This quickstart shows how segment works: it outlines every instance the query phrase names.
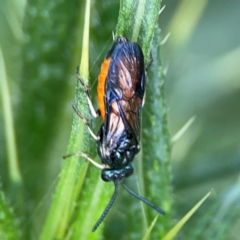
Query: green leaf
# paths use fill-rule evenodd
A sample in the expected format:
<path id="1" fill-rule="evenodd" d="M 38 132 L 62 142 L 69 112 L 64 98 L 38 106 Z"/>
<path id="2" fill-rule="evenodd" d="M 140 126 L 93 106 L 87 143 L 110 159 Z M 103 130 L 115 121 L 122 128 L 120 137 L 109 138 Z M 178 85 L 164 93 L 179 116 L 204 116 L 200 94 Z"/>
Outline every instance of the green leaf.
<path id="1" fill-rule="evenodd" d="M 2 50 L 0 45 L 0 90 L 2 97 L 3 110 L 4 124 L 5 135 L 7 151 L 8 159 L 8 170 L 10 179 L 9 183 L 11 199 L 14 201 L 19 212 L 23 212 L 23 197 L 22 193 L 23 187 L 22 177 L 20 172 L 19 165 L 17 149 L 16 144 L 15 130 L 14 126 L 11 100 L 11 96 L 9 88 L 9 83 L 7 77 L 4 60 Z"/>
<path id="2" fill-rule="evenodd" d="M 138 42 L 142 48 L 145 58 L 145 62 L 148 63 L 149 59 L 150 48 L 153 37 L 154 29 L 158 18 L 158 14 L 160 10 L 161 0 L 149 0 L 151 1 L 143 0 L 134 1 L 132 0 L 122 0 L 120 3 L 120 8 L 117 27 L 116 28 L 116 36 L 123 35 L 127 37 L 132 41 Z"/>
<path id="3" fill-rule="evenodd" d="M 47 219 L 44 226 L 40 239 L 52 239 L 56 238 L 63 239 L 69 228 L 69 223 L 73 216 L 76 209 L 76 202 L 83 186 L 89 163 L 84 161 L 79 161 L 77 157 L 73 157 L 70 159 L 65 160 L 64 164 L 56 190 Z M 68 147 L 68 153 L 74 153 L 80 150 L 86 151 L 86 146 L 89 141 L 88 138 L 83 121 L 79 120 L 78 116 L 74 115 L 74 119 Z M 88 64 L 84 62 L 88 57 L 88 53 L 89 45 L 88 47 L 90 8 L 90 1 L 86 1 L 85 22 L 83 45 L 82 58 L 80 68 L 80 72 L 86 82 L 88 73 Z M 77 83 L 75 101 L 76 108 L 82 113 L 86 113 L 88 111 L 85 97 L 81 89 L 80 83 L 78 81 Z"/>
<path id="4" fill-rule="evenodd" d="M 165 232 L 166 227 L 171 225 L 171 198 L 170 178 L 171 174 L 170 169 L 170 152 L 171 154 L 170 137 L 167 125 L 167 110 L 165 102 L 164 87 L 164 77 L 161 64 L 160 49 L 160 31 L 158 28 L 154 31 L 160 9 L 161 1 L 121 1 L 120 10 L 117 28 L 117 35 L 122 34 L 130 38 L 131 40 L 138 41 L 143 50 L 146 66 L 149 63 L 150 49 L 153 57 L 153 63 L 149 71 L 146 89 L 147 89 L 145 106 L 143 108 L 143 112 L 141 145 L 142 151 L 138 156 L 135 161 L 137 165 L 137 183 L 139 187 L 140 194 L 146 197 L 157 205 L 160 205 L 167 212 L 166 216 L 160 216 L 157 224 L 152 233 L 154 238 L 163 236 Z M 150 220 L 155 212 L 142 204 L 142 210 L 140 213 L 135 205 L 131 207 L 128 215 L 126 224 L 132 233 L 128 239 L 139 239 L 146 230 Z M 131 12 L 138 13 L 132 17 Z M 153 40 L 152 49 L 150 48 Z M 153 38 L 153 32 L 155 37 Z"/>
<path id="5" fill-rule="evenodd" d="M 211 193 L 211 191 L 210 191 L 187 213 L 172 229 L 164 236 L 163 240 L 170 240 L 174 238 L 178 233 L 184 225 L 190 218 L 198 209 L 210 195 Z"/>
<path id="6" fill-rule="evenodd" d="M 232 187 L 222 193 L 218 194 L 215 193 L 211 200 L 209 204 L 205 207 L 202 215 L 199 214 L 195 220 L 188 224 L 186 231 L 184 231 L 185 236 L 187 236 L 191 239 L 205 239 L 220 240 L 229 239 L 233 235 L 232 232 L 234 225 L 238 225 L 237 222 L 239 218 L 240 206 L 239 198 L 240 196 L 240 181 L 238 180 Z"/>
<path id="7" fill-rule="evenodd" d="M 160 215 L 156 215 L 156 216 L 149 227 L 148 228 L 145 234 L 142 239 L 143 240 L 147 240 L 149 238 L 153 228 L 154 228 L 155 225 L 159 216 Z"/>
<path id="8" fill-rule="evenodd" d="M 12 208 L 9 207 L 9 204 L 8 204 L 4 194 L 1 190 L 0 193 L 0 239 L 3 240 L 13 240 L 20 239 L 20 233 L 16 225 L 16 221 L 13 214 Z"/>
<path id="9" fill-rule="evenodd" d="M 153 62 L 149 69 L 147 84 L 146 100 L 145 105 L 143 108 L 142 135 L 142 152 L 138 164 L 138 176 L 140 188 L 140 193 L 145 196 L 156 205 L 160 206 L 167 213 L 163 216 L 159 216 L 158 220 L 151 233 L 153 239 L 161 238 L 165 233 L 166 229 L 171 225 L 172 217 L 171 210 L 172 206 L 171 185 L 170 157 L 171 151 L 170 137 L 167 124 L 167 109 L 165 101 L 164 76 L 162 68 L 160 52 L 160 44 L 161 40 L 160 35 L 160 31 L 158 27 L 156 27 L 151 51 L 152 53 Z M 147 214 L 146 222 L 149 223 L 154 217 L 156 213 L 151 209 L 145 207 Z"/>

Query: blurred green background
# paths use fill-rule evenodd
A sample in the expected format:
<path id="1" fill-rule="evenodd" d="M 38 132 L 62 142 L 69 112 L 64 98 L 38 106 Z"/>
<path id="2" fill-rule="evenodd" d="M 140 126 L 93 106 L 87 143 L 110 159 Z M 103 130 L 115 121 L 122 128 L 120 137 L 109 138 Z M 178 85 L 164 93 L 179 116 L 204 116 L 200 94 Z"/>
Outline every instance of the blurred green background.
<path id="1" fill-rule="evenodd" d="M 240 32 L 239 28 L 240 18 L 240 2 L 232 0 L 228 1 L 219 1 L 165 1 L 166 8 L 160 18 L 160 24 L 164 35 L 171 31 L 170 38 L 162 48 L 163 54 L 163 60 L 168 70 L 166 80 L 166 94 L 169 111 L 169 126 L 172 137 L 191 117 L 196 116 L 195 120 L 185 133 L 173 146 L 172 158 L 174 195 L 176 207 L 175 211 L 182 214 L 207 191 L 213 187 L 213 195 L 196 214 L 185 229 L 187 237 L 191 229 L 193 221 L 200 225 L 197 219 L 205 213 L 212 220 L 202 228 L 202 232 L 209 232 L 204 239 L 218 239 L 218 234 L 214 235 L 216 224 L 221 232 L 221 221 L 229 217 L 230 212 L 237 211 L 232 204 L 235 200 L 239 210 L 240 194 L 239 182 L 240 162 L 240 72 Z M 239 214 L 236 214 L 236 221 L 230 222 L 228 239 L 239 239 Z M 220 197 L 222 205 L 214 210 L 209 206 Z M 198 238 L 202 239 L 200 234 Z"/>
<path id="2" fill-rule="evenodd" d="M 239 233 L 240 188 L 239 183 L 240 161 L 240 32 L 240 2 L 236 0 L 200 0 L 191 0 L 175 1 L 162 1 L 166 7 L 159 17 L 159 24 L 162 31 L 162 40 L 170 31 L 170 36 L 162 48 L 163 65 L 166 70 L 166 94 L 169 111 L 169 130 L 173 137 L 189 119 L 195 116 L 195 120 L 178 141 L 174 142 L 172 155 L 174 212 L 177 221 L 209 190 L 214 189 L 211 197 L 198 211 L 182 230 L 179 238 L 184 240 L 188 236 L 196 236 L 188 239 L 219 239 L 216 234 L 216 226 L 228 227 L 227 239 L 238 239 Z M 10 92 L 15 128 L 17 152 L 24 189 L 24 199 L 33 231 L 33 235 L 37 236 L 45 217 L 48 205 L 61 168 L 71 129 L 72 117 L 71 101 L 74 97 L 75 85 L 75 68 L 79 64 L 84 12 L 84 3 L 80 1 L 65 2 L 58 0 L 48 2 L 42 1 L 10 1 L 0 0 L 0 41 Z M 92 1 L 90 39 L 90 80 L 92 84 L 92 96 L 95 96 L 96 80 L 102 61 L 112 42 L 112 34 L 117 22 L 119 3 L 109 0 L 103 1 Z M 13 205 L 17 203 L 15 186 L 11 184 L 7 156 L 2 105 L 0 104 L 0 181 L 3 189 Z M 191 232 L 194 226 L 198 226 L 199 234 Z M 227 222 L 222 226 L 221 221 Z M 205 238 L 201 238 L 203 231 Z M 147 84 L 151 84 L 150 78 Z"/>

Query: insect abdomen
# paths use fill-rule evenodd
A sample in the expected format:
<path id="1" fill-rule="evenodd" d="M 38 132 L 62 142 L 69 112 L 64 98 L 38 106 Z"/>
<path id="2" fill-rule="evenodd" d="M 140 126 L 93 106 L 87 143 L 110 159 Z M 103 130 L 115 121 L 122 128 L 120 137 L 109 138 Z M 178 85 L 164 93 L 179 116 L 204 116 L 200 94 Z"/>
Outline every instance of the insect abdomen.
<path id="1" fill-rule="evenodd" d="M 98 104 L 101 116 L 104 122 L 105 118 L 105 105 L 104 101 L 105 93 L 105 83 L 107 78 L 109 65 L 111 60 L 111 58 L 106 58 L 102 64 L 100 73 L 98 77 L 98 84 L 97 88 L 98 96 Z"/>

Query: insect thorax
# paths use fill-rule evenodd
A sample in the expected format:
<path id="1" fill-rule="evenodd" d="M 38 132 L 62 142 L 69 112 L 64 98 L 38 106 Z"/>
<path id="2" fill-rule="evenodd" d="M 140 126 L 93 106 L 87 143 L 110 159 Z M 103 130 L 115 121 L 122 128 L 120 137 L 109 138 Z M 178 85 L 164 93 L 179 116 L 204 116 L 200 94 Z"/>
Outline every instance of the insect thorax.
<path id="1" fill-rule="evenodd" d="M 111 168 L 103 170 L 102 175 L 103 180 L 108 181 L 112 181 L 117 178 L 118 179 L 126 177 L 133 173 L 133 169 L 130 163 L 131 163 L 135 156 L 139 151 L 140 147 L 137 141 L 125 130 L 116 142 L 110 141 L 105 140 L 107 139 L 104 135 L 104 124 L 99 132 L 100 139 L 97 146 L 98 153 L 101 159 L 102 163 L 109 166 Z"/>

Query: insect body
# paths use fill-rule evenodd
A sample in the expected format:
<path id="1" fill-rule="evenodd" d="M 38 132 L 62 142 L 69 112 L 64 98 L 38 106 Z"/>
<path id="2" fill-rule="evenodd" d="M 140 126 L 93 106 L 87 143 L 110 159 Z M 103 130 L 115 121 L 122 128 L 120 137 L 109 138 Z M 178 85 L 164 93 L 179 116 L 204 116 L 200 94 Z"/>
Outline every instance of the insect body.
<path id="1" fill-rule="evenodd" d="M 134 157 L 140 150 L 139 142 L 140 138 L 140 117 L 145 87 L 145 79 L 144 58 L 141 48 L 135 43 L 131 43 L 124 37 L 118 37 L 108 54 L 102 66 L 101 72 L 99 76 L 98 91 L 98 100 L 101 117 L 102 117 L 104 122 L 99 131 L 98 152 L 103 164 L 108 165 L 110 169 L 103 169 L 102 174 L 102 179 L 105 181 L 119 181 L 133 173 L 133 169 L 131 163 Z"/>
<path id="2" fill-rule="evenodd" d="M 88 90 L 81 79 L 79 79 L 84 88 L 87 95 L 90 108 L 94 116 L 101 116 L 103 123 L 99 131 L 97 137 L 93 134 L 87 121 L 85 121 L 91 133 L 97 141 L 97 146 L 98 154 L 104 166 L 109 166 L 102 168 L 102 179 L 105 181 L 112 181 L 115 186 L 115 191 L 107 207 L 93 228 L 93 231 L 95 231 L 110 209 L 116 198 L 118 191 L 118 184 L 121 183 L 127 191 L 159 212 L 159 213 L 164 214 L 163 210 L 157 207 L 147 200 L 129 189 L 124 183 L 123 179 L 133 174 L 133 168 L 131 163 L 140 149 L 139 143 L 140 139 L 140 123 L 141 111 L 145 90 L 145 85 L 146 79 L 145 75 L 144 58 L 141 48 L 137 43 L 132 43 L 125 37 L 119 36 L 114 43 L 107 55 L 102 65 L 98 80 L 98 100 L 99 110 L 95 112 L 91 103 Z M 85 157 L 90 160 L 85 154 L 79 154 Z"/>

